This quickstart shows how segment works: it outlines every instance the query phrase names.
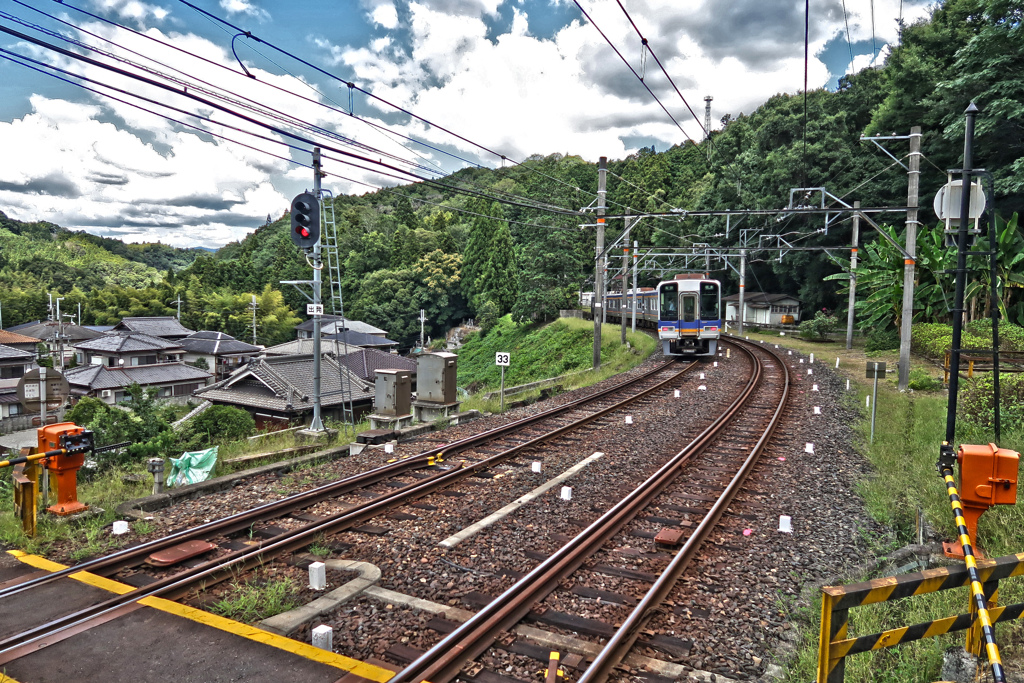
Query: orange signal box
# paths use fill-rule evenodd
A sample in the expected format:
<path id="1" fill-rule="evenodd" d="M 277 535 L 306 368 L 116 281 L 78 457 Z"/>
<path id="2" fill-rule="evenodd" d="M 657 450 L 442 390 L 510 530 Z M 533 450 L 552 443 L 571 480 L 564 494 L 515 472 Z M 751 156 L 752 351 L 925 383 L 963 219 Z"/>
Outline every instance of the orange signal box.
<path id="1" fill-rule="evenodd" d="M 990 506 L 1002 504 L 1011 505 L 1016 504 L 1019 454 L 1013 450 L 997 448 L 996 444 L 978 445 L 962 444 L 956 457 L 960 467 L 960 496 L 969 537 L 978 557 L 982 556 L 977 549 L 977 521 Z M 952 557 L 964 557 L 960 543 L 945 544 L 946 555 Z"/>
<path id="2" fill-rule="evenodd" d="M 84 463 L 85 451 L 47 457 L 47 469 L 57 477 L 57 502 L 48 508 L 51 513 L 61 516 L 67 516 L 88 510 L 88 506 L 77 500 L 77 473 Z M 38 442 L 38 454 L 66 447 L 69 438 L 82 434 L 87 430 L 70 422 L 66 422 L 45 426 L 37 430 Z"/>

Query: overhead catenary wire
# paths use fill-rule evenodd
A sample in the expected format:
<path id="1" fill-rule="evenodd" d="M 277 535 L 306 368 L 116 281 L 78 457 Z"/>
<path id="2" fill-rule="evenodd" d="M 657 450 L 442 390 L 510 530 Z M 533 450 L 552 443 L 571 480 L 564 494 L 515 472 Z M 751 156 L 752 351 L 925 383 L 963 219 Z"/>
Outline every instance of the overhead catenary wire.
<path id="1" fill-rule="evenodd" d="M 4 26 L 0 24 L 0 31 L 63 55 L 164 90 L 206 105 L 250 123 L 295 140 L 314 146 L 320 146 L 337 154 L 401 174 L 407 178 L 420 181 L 471 196 L 489 197 L 483 193 L 465 189 L 443 183 L 365 156 L 320 143 L 241 113 L 221 104 L 155 80 L 65 49 Z M 504 199 L 495 199 L 502 203 L 529 209 L 576 216 L 579 212 L 549 205 L 545 206 Z"/>
<path id="2" fill-rule="evenodd" d="M 503 161 L 507 161 L 518 166 L 524 163 L 513 159 L 484 145 L 459 134 L 448 128 L 425 118 L 408 109 L 383 98 L 365 89 L 351 81 L 347 81 L 272 43 L 255 36 L 251 31 L 247 31 L 224 19 L 197 6 L 188 0 L 178 0 L 183 4 L 191 8 L 197 12 L 213 20 L 231 28 L 247 38 L 263 44 L 277 51 L 331 79 L 344 84 L 351 90 L 357 91 L 426 125 L 437 129 L 480 150 L 488 153 Z M 551 179 L 573 189 L 580 190 L 579 188 L 547 175 Z"/>
<path id="3" fill-rule="evenodd" d="M 638 80 L 687 139 L 696 144 L 692 137 L 688 134 L 676 118 L 671 113 L 645 81 L 636 71 L 624 56 L 614 44 L 581 5 L 579 0 L 573 0 L 575 4 L 581 12 L 600 34 L 632 73 Z M 179 0 L 183 2 L 186 0 Z"/>
<path id="4" fill-rule="evenodd" d="M 616 0 L 617 3 L 636 33 L 641 38 L 642 44 L 655 60 L 662 72 L 691 114 L 705 136 L 707 136 L 708 132 L 700 121 L 698 117 L 669 74 L 665 67 L 657 56 L 646 37 L 645 38 L 620 0 Z"/>

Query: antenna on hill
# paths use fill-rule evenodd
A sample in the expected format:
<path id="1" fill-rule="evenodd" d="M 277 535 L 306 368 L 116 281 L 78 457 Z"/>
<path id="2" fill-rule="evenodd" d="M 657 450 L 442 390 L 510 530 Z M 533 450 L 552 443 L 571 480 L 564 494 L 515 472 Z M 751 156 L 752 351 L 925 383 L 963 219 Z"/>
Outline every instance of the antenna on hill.
<path id="1" fill-rule="evenodd" d="M 706 102 L 704 127 L 705 131 L 705 141 L 707 145 L 707 156 L 710 161 L 711 154 L 710 135 L 711 131 L 711 103 L 714 97 L 709 95 L 704 98 L 705 104 Z"/>

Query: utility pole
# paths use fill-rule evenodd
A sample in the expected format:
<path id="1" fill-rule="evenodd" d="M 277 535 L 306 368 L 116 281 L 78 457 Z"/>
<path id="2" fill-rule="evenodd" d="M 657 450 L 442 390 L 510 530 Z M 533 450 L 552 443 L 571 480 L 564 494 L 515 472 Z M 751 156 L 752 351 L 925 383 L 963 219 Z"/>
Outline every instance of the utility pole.
<path id="1" fill-rule="evenodd" d="M 311 431 L 324 431 L 321 414 L 321 314 L 314 314 L 313 370 L 314 400 L 314 409 L 313 416 L 310 426 Z M 321 242 L 319 239 L 313 247 L 313 305 L 318 311 L 321 303 L 321 273 L 322 269 L 321 254 Z M 314 195 L 320 201 L 321 185 L 321 159 L 319 147 L 313 147 Z M 317 211 L 317 221 L 322 220 L 320 211 Z"/>
<path id="2" fill-rule="evenodd" d="M 918 218 L 919 185 L 922 133 L 920 125 L 911 128 L 908 176 L 908 208 L 906 220 L 906 250 L 910 256 L 905 261 L 903 303 L 902 307 L 900 353 L 898 367 L 898 389 L 903 392 L 908 388 L 910 365 L 910 351 L 913 311 L 916 248 L 916 231 L 919 223 Z"/>
<path id="3" fill-rule="evenodd" d="M 632 289 L 633 293 L 632 300 L 632 332 L 636 333 L 637 304 L 638 292 L 638 284 L 637 280 L 638 276 L 638 241 L 633 241 L 633 274 Z"/>
<path id="4" fill-rule="evenodd" d="M 625 237 L 623 243 L 623 261 L 621 283 L 622 281 L 621 291 L 622 293 L 620 307 L 620 344 L 625 347 L 626 339 L 626 329 L 627 325 L 626 318 L 626 288 L 628 270 L 629 244 L 629 236 L 633 219 L 628 215 L 630 211 L 627 207 L 626 211 L 627 215 L 624 220 L 625 226 Z"/>
<path id="5" fill-rule="evenodd" d="M 421 308 L 419 320 L 421 324 L 421 328 L 419 344 L 420 349 L 423 350 L 424 346 L 424 324 L 427 319 L 425 315 L 425 310 Z"/>
<path id="6" fill-rule="evenodd" d="M 599 369 L 601 362 L 600 356 L 601 346 L 601 334 L 602 314 L 604 309 L 603 274 L 603 256 L 605 236 L 606 181 L 607 169 L 607 157 L 601 156 L 599 161 L 596 252 L 595 262 L 594 295 L 593 301 L 594 312 L 593 370 Z"/>
<path id="7" fill-rule="evenodd" d="M 705 113 L 705 120 L 704 124 L 705 132 L 705 141 L 707 148 L 707 157 L 710 161 L 711 155 L 710 135 L 711 129 L 711 104 L 713 97 L 709 95 L 704 98 L 706 104 Z"/>
<path id="8" fill-rule="evenodd" d="M 852 222 L 851 251 L 850 263 L 851 263 L 849 286 L 848 315 L 847 326 L 846 349 L 851 351 L 852 345 L 856 291 L 856 283 L 857 279 L 856 272 L 858 253 L 860 214 L 854 212 Z M 860 209 L 860 201 L 854 201 L 854 209 Z"/>
<path id="9" fill-rule="evenodd" d="M 252 340 L 253 345 L 257 345 L 257 324 L 256 313 L 258 306 L 255 294 L 252 294 L 252 300 L 250 306 L 249 306 L 252 312 L 252 323 L 253 333 Z M 179 322 L 180 320 L 180 312 L 179 314 Z"/>
<path id="10" fill-rule="evenodd" d="M 64 369 L 63 348 L 63 323 L 60 311 L 60 301 L 64 299 L 64 297 L 56 297 L 56 315 L 58 324 L 57 327 L 57 338 L 58 360 L 61 371 Z M 43 424 L 45 425 L 45 420 Z"/>
<path id="11" fill-rule="evenodd" d="M 180 324 L 181 306 L 182 300 L 179 294 L 177 299 L 172 301 L 171 303 L 177 303 L 177 319 Z"/>
<path id="12" fill-rule="evenodd" d="M 740 256 L 739 282 L 738 305 L 738 334 L 742 335 L 744 331 L 745 281 L 746 259 L 746 249 L 740 249 Z"/>

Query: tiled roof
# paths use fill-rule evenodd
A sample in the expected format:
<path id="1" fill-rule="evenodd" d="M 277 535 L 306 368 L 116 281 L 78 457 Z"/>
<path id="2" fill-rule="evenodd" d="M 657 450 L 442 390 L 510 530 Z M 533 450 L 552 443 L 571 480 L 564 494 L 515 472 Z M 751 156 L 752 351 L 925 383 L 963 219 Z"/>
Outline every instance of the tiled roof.
<path id="1" fill-rule="evenodd" d="M 270 356 L 301 355 L 312 355 L 313 351 L 313 339 L 297 339 L 264 349 L 265 355 Z M 346 348 L 345 344 L 339 342 L 336 346 L 333 340 L 329 341 L 321 338 L 321 351 L 324 355 L 337 353 L 342 354 L 356 350 L 358 347 L 350 345 Z"/>
<path id="2" fill-rule="evenodd" d="M 339 362 L 365 381 L 375 382 L 375 371 L 379 369 L 391 369 L 406 370 L 416 374 L 417 365 L 414 360 L 394 354 L 387 353 L 374 349 L 363 348 L 340 357 Z"/>
<path id="3" fill-rule="evenodd" d="M 340 331 L 341 326 L 337 324 L 340 321 L 345 321 L 349 330 L 366 334 L 382 335 L 386 334 L 386 331 L 361 321 L 347 319 L 332 315 L 323 315 L 321 318 L 321 330 L 322 334 L 334 333 Z M 315 323 L 313 319 L 309 319 L 296 326 L 295 330 L 312 331 Z"/>
<path id="4" fill-rule="evenodd" d="M 0 361 L 18 361 L 27 362 L 32 360 L 35 356 L 34 352 L 25 351 L 1 344 L 0 345 Z"/>
<path id="5" fill-rule="evenodd" d="M 304 411 L 313 407 L 313 358 L 307 355 L 260 358 L 250 362 L 248 366 L 222 381 L 198 391 L 196 396 L 217 403 L 227 403 L 282 412 Z M 340 366 L 333 357 L 324 355 L 321 364 L 321 405 L 326 407 L 342 403 L 344 396 L 342 388 L 349 392 L 353 401 L 373 400 L 375 387 L 370 383 L 363 382 L 346 368 Z"/>
<path id="6" fill-rule="evenodd" d="M 118 330 L 87 341 L 74 344 L 74 348 L 81 350 L 111 353 L 123 353 L 153 351 L 182 351 L 182 345 L 165 339 L 141 333 L 122 330 Z"/>
<path id="7" fill-rule="evenodd" d="M 159 317 L 125 317 L 113 329 L 118 330 L 128 330 L 159 337 L 180 338 L 190 335 L 195 331 L 183 327 L 178 320 L 170 316 L 163 316 Z"/>
<path id="8" fill-rule="evenodd" d="M 333 340 L 346 341 L 350 346 L 369 347 L 378 347 L 382 348 L 389 347 L 398 346 L 398 342 L 384 337 L 348 330 L 348 331 L 331 334 L 323 333 L 321 336 L 322 340 Z"/>
<path id="9" fill-rule="evenodd" d="M 193 381 L 204 381 L 212 377 L 210 373 L 186 364 L 178 363 L 159 364 L 118 368 L 112 368 L 96 365 L 81 366 L 65 371 L 65 377 L 72 386 L 89 391 L 129 387 L 133 383 L 145 386 Z"/>
<path id="10" fill-rule="evenodd" d="M 58 323 L 54 321 L 37 321 L 9 328 L 9 331 L 14 331 L 20 334 L 46 341 L 54 340 L 58 333 Z M 65 323 L 62 327 L 62 333 L 66 339 L 73 343 L 102 336 L 101 333 L 76 325 Z"/>
<path id="11" fill-rule="evenodd" d="M 41 339 L 10 331 L 0 330 L 0 344 L 10 345 L 15 344 L 37 344 L 41 342 Z"/>
<path id="12" fill-rule="evenodd" d="M 221 356 L 245 354 L 255 354 L 261 352 L 262 348 L 238 340 L 231 336 L 221 332 L 207 331 L 199 331 L 181 340 L 180 344 L 188 352 Z"/>

